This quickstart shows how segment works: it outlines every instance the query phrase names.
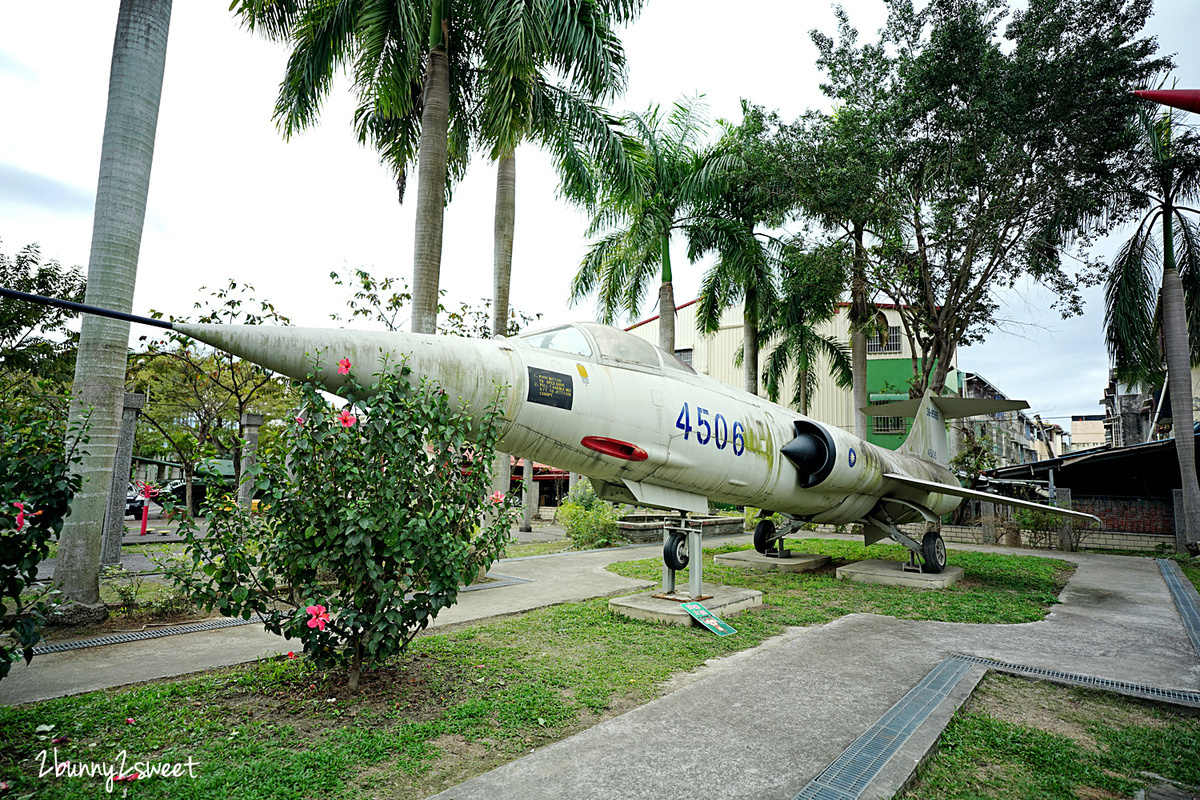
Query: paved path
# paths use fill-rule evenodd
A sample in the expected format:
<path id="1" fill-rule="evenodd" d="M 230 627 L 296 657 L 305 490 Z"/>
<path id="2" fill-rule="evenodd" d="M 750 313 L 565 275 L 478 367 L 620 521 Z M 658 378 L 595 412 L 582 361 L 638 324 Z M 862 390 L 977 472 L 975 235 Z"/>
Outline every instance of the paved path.
<path id="1" fill-rule="evenodd" d="M 1200 664 L 1154 559 L 1071 554 L 1080 566 L 1054 609 L 1045 621 L 1018 625 L 982 625 L 899 620 L 871 614 L 852 614 L 821 627 L 793 629 L 752 651 L 714 663 L 699 673 L 676 680 L 677 688 L 657 700 L 437 795 L 437 800 L 572 798 L 576 800 L 701 799 L 788 800 L 829 764 L 941 660 L 956 652 L 1091 676 L 1174 689 L 1200 690 Z M 887 796 L 907 772 L 882 774 L 863 797 Z"/>
<path id="2" fill-rule="evenodd" d="M 947 655 L 961 653 L 1084 675 L 1172 689 L 1200 691 L 1200 663 L 1153 558 L 1069 554 L 1080 566 L 1046 621 L 1017 625 L 982 625 L 899 620 L 871 614 L 853 614 L 821 627 L 792 629 L 765 644 L 675 679 L 661 698 L 444 792 L 437 800 L 572 798 L 598 800 L 740 798 L 789 800 Z M 0 703 L 10 704 L 232 664 L 289 648 L 283 640 L 248 627 L 41 656 L 0 683 Z M 658 548 L 645 547 L 499 561 L 492 573 L 528 581 L 463 594 L 458 605 L 437 618 L 436 626 L 519 612 L 544 605 L 634 591 L 645 585 L 604 571 L 612 561 L 653 556 Z M 898 762 L 871 784 L 865 797 L 886 796 L 910 767 Z"/>
<path id="3" fill-rule="evenodd" d="M 296 643 L 267 632 L 257 625 L 243 626 L 36 656 L 32 663 L 15 665 L 10 675 L 0 682 L 0 705 L 12 705 L 237 664 L 295 649 Z M 432 623 L 436 627 L 503 616 L 554 604 L 635 592 L 651 585 L 609 573 L 604 567 L 616 561 L 654 557 L 662 546 L 647 546 L 502 560 L 488 574 L 518 579 L 511 584 L 460 593 L 458 603 L 442 612 Z"/>

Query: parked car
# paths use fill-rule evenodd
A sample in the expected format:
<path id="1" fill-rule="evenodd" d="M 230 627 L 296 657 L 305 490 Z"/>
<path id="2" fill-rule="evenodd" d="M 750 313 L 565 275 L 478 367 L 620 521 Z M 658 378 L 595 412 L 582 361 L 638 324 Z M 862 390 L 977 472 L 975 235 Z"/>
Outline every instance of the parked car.
<path id="1" fill-rule="evenodd" d="M 146 500 L 142 493 L 132 484 L 128 484 L 125 508 L 125 516 L 129 516 L 140 517 L 145 506 Z"/>

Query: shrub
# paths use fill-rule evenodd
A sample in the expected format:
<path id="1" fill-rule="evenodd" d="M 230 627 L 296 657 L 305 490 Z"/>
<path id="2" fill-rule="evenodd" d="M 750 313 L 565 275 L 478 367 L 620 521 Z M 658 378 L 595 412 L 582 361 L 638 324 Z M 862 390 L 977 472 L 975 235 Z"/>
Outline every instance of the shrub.
<path id="1" fill-rule="evenodd" d="M 338 412 L 322 397 L 322 387 L 311 380 L 300 386 L 305 411 L 289 424 L 283 443 L 250 472 L 261 506 L 255 516 L 238 506 L 209 506 L 209 536 L 199 539 L 190 520 L 183 526 L 194 570 L 178 569 L 173 575 L 202 607 L 247 619 L 257 612 L 268 630 L 304 641 L 304 652 L 319 666 L 348 663 L 350 690 L 356 690 L 361 669 L 402 651 L 440 610 L 455 603 L 460 583 L 468 583 L 499 557 L 508 539 L 517 504 L 497 493 L 489 497 L 491 464 L 498 435 L 499 406 L 495 402 L 477 418 L 453 406 L 445 393 L 423 380 L 413 385 L 406 365 L 379 377 L 379 383 L 369 393 L 351 376 L 338 394 L 349 402 Z"/>
<path id="2" fill-rule="evenodd" d="M 81 485 L 81 476 L 72 473 L 72 466 L 82 460 L 82 448 L 87 442 L 85 427 L 66 430 L 63 418 L 29 405 L 7 403 L 0 407 L 0 680 L 9 673 L 12 663 L 22 657 L 28 662 L 32 660 L 33 648 L 40 639 L 38 629 L 48 611 L 45 593 L 28 594 L 27 589 L 36 583 L 39 562 L 48 557 L 50 538 L 60 533 L 72 498 Z"/>
<path id="3" fill-rule="evenodd" d="M 611 547 L 624 541 L 618 531 L 619 508 L 598 498 L 589 480 L 579 480 L 557 510 L 557 519 L 572 540 L 574 548 L 585 549 Z"/>

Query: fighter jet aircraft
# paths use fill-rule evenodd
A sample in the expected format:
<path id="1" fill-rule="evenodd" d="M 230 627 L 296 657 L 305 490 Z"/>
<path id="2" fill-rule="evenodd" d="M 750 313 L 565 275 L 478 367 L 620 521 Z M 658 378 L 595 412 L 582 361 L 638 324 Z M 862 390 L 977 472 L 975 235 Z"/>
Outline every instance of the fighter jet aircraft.
<path id="1" fill-rule="evenodd" d="M 347 379 L 337 371 L 337 361 L 349 357 L 361 381 L 406 359 L 414 379 L 426 377 L 479 413 L 501 391 L 502 427 L 499 450 L 587 476 L 602 499 L 685 513 L 707 514 L 710 502 L 749 506 L 786 515 L 795 521 L 840 524 L 861 523 L 867 544 L 889 536 L 921 557 L 926 571 L 941 572 L 947 561 L 941 534 L 930 532 L 919 542 L 898 529 L 901 523 L 938 519 L 969 497 L 1100 521 L 1092 516 L 962 488 L 948 466 L 946 419 L 1028 407 L 1022 402 L 933 396 L 869 408 L 870 415 L 913 416 L 916 420 L 904 445 L 897 452 L 876 446 L 849 433 L 700 374 L 670 354 L 625 331 L 593 323 L 567 324 L 514 337 L 486 340 L 395 332 L 167 323 L 54 300 L 55 304 L 166 327 L 289 377 L 303 380 L 318 364 L 317 377 L 332 392 Z M 686 535 L 672 533 L 664 547 L 665 564 L 681 570 L 688 561 Z M 765 553 L 779 536 L 773 524 L 763 519 L 754 532 L 754 547 Z M 0 295 L 31 297 L 0 288 Z"/>

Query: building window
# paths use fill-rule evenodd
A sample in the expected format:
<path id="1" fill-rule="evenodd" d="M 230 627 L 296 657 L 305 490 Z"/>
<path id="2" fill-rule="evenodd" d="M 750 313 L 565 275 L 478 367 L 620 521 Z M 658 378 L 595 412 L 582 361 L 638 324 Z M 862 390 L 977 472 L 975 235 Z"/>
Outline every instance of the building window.
<path id="1" fill-rule="evenodd" d="M 879 335 L 868 339 L 867 344 L 867 350 L 868 354 L 890 353 L 901 353 L 901 334 L 899 326 L 888 326 L 886 329 L 886 336 L 881 328 Z"/>
<path id="2" fill-rule="evenodd" d="M 688 348 L 684 349 L 679 349 L 675 350 L 675 357 L 690 367 L 693 367 L 693 348 Z"/>
<path id="3" fill-rule="evenodd" d="M 902 434 L 906 433 L 906 417 L 872 417 L 873 433 L 878 434 Z M 889 402 L 894 402 L 890 399 L 885 400 L 874 400 L 871 405 L 878 405 Z"/>

